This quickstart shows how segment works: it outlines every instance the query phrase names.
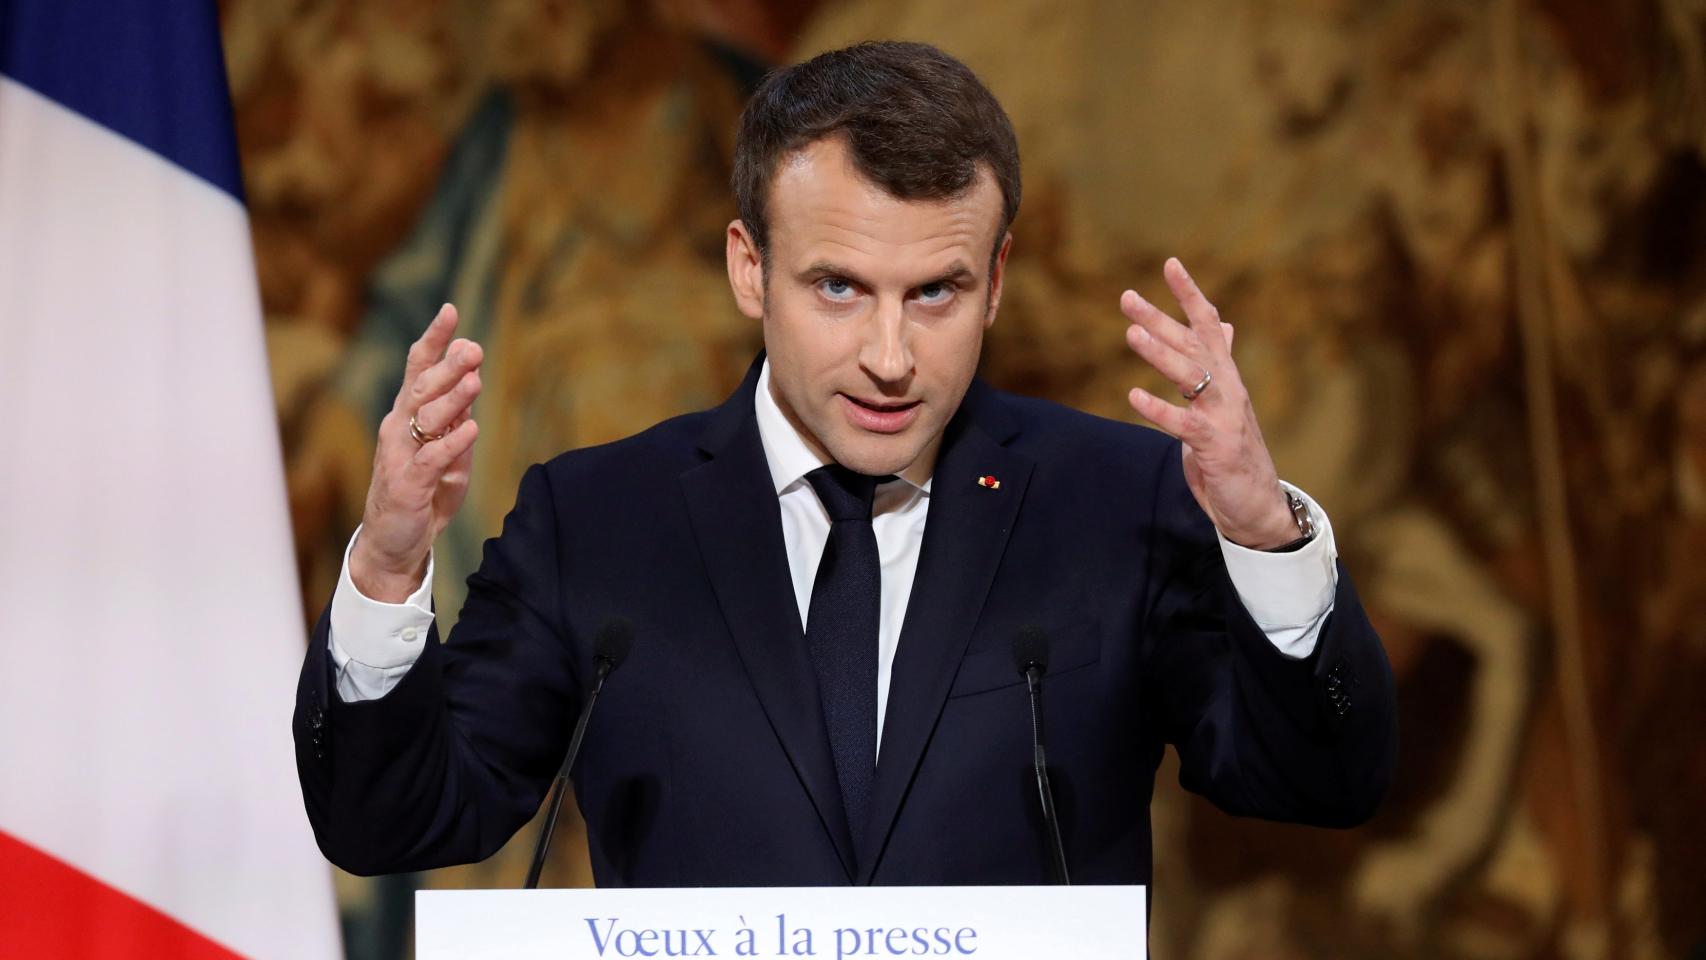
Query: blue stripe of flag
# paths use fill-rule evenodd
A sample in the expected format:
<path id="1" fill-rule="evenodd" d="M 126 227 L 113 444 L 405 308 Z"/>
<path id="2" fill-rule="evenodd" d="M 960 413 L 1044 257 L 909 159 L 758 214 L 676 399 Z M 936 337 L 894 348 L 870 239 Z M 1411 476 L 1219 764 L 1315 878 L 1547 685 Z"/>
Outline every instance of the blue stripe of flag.
<path id="1" fill-rule="evenodd" d="M 243 201 L 243 194 L 216 9 L 213 0 L 0 0 L 0 73 L 149 149 Z"/>

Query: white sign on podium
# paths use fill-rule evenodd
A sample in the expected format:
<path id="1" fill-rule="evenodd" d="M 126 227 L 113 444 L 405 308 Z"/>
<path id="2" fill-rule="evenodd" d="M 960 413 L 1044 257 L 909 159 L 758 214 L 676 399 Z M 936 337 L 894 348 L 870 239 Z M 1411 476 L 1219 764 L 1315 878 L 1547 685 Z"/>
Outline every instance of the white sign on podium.
<path id="1" fill-rule="evenodd" d="M 1062 957 L 1086 960 L 1143 958 L 1146 954 L 1145 888 L 1141 886 L 991 886 L 987 887 L 875 887 L 592 889 L 419 891 L 416 900 L 416 955 L 422 960 L 471 960 L 475 958 L 530 958 L 739 957 L 835 959 L 933 957 L 1015 960 Z"/>

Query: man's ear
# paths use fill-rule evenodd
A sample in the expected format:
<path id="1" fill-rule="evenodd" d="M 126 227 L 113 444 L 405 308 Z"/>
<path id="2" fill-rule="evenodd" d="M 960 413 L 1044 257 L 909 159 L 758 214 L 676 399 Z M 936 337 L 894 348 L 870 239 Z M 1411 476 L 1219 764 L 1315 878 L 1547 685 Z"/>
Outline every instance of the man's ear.
<path id="1" fill-rule="evenodd" d="M 726 258 L 728 278 L 737 306 L 744 315 L 755 320 L 763 319 L 764 295 L 763 257 L 754 239 L 742 220 L 736 219 L 728 224 L 726 240 Z"/>
<path id="2" fill-rule="evenodd" d="M 1002 293 L 1005 269 L 1005 265 L 1014 237 L 1009 230 L 1005 235 L 992 260 L 988 307 L 984 324 L 986 329 L 994 324 Z"/>

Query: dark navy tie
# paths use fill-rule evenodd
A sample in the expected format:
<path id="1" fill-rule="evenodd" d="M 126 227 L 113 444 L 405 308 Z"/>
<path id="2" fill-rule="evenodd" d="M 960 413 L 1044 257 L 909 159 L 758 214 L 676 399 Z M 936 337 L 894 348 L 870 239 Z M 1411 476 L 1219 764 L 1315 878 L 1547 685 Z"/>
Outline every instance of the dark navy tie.
<path id="1" fill-rule="evenodd" d="M 817 571 L 807 617 L 806 639 L 818 682 L 824 716 L 850 828 L 855 838 L 861 835 L 868 815 L 877 748 L 877 652 L 881 597 L 880 563 L 876 538 L 871 523 L 874 494 L 879 478 L 859 474 L 837 464 L 811 471 L 806 476 L 832 519 L 829 536 Z"/>

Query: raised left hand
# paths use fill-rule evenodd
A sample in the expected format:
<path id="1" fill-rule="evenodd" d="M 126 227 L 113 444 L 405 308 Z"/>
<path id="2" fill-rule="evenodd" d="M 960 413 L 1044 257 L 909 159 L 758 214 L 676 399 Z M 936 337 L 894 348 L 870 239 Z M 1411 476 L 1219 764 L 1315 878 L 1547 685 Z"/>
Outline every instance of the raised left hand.
<path id="1" fill-rule="evenodd" d="M 1194 497 L 1224 538 L 1251 549 L 1273 549 L 1298 539 L 1298 531 L 1247 393 L 1230 352 L 1234 333 L 1176 258 L 1167 260 L 1163 274 L 1190 323 L 1182 324 L 1129 289 L 1121 296 L 1121 310 L 1132 323 L 1126 332 L 1129 346 L 1188 398 L 1181 403 L 1168 402 L 1140 388 L 1131 389 L 1129 399 L 1136 412 L 1182 441 L 1184 475 Z M 1189 395 L 1207 380 L 1193 399 Z"/>

